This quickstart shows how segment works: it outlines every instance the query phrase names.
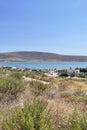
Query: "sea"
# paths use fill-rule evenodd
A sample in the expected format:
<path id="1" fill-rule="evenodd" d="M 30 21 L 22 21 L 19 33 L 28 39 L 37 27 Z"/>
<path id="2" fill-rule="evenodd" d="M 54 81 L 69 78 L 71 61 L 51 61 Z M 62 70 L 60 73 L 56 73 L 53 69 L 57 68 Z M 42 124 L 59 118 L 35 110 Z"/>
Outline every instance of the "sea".
<path id="1" fill-rule="evenodd" d="M 15 66 L 19 68 L 23 68 L 36 69 L 61 69 L 76 68 L 87 68 L 87 62 L 0 62 L 0 66 L 9 67 L 15 67 Z"/>

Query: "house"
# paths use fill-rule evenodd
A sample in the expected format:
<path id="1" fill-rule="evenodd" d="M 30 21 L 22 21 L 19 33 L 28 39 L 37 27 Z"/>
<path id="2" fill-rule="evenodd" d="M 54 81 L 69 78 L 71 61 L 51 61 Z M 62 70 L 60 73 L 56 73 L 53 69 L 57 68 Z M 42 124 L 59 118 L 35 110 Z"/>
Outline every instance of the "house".
<path id="1" fill-rule="evenodd" d="M 75 74 L 76 76 L 80 74 L 80 70 L 78 69 L 73 69 L 71 68 L 67 70 L 67 73 L 70 75 Z"/>
<path id="2" fill-rule="evenodd" d="M 80 74 L 80 70 L 79 69 L 75 69 L 74 72 L 77 76 L 78 75 Z"/>
<path id="3" fill-rule="evenodd" d="M 44 74 L 48 76 L 51 77 L 58 77 L 58 73 L 53 70 L 51 70 L 47 73 Z"/>

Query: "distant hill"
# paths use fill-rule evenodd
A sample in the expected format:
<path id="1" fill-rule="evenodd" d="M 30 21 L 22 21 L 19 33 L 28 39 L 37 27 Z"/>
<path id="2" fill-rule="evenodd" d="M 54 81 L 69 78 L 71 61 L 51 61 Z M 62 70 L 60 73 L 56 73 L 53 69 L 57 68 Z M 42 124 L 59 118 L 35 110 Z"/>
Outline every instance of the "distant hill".
<path id="1" fill-rule="evenodd" d="M 0 61 L 71 61 L 86 62 L 87 60 L 87 56 L 77 56 L 63 55 L 52 53 L 38 52 L 32 52 L 23 51 L 19 52 L 14 52 L 4 53 L 0 53 Z"/>

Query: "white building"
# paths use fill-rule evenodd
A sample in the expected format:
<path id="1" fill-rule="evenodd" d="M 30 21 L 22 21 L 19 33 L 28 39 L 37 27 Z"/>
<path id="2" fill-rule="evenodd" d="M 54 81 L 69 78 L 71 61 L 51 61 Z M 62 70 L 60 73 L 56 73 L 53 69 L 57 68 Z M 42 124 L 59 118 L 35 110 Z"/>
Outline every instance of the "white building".
<path id="1" fill-rule="evenodd" d="M 48 72 L 50 73 L 46 73 L 44 74 L 50 77 L 58 77 L 58 73 L 52 70 L 50 71 Z"/>
<path id="2" fill-rule="evenodd" d="M 80 74 L 80 70 L 78 69 L 73 69 L 71 68 L 67 70 L 68 74 L 72 75 L 71 74 L 79 75 Z"/>

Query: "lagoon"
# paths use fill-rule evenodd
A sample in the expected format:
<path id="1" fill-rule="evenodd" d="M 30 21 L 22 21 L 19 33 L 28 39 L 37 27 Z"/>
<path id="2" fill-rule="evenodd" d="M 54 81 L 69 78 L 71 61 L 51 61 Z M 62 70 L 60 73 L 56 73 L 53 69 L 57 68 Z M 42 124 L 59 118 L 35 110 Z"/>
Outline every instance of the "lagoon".
<path id="1" fill-rule="evenodd" d="M 54 68 L 59 69 L 67 69 L 71 67 L 72 68 L 78 68 L 76 67 L 81 68 L 86 68 L 87 66 L 87 62 L 0 62 L 0 66 L 11 67 L 17 66 L 19 68 L 23 68 L 38 69 L 56 69 Z"/>

